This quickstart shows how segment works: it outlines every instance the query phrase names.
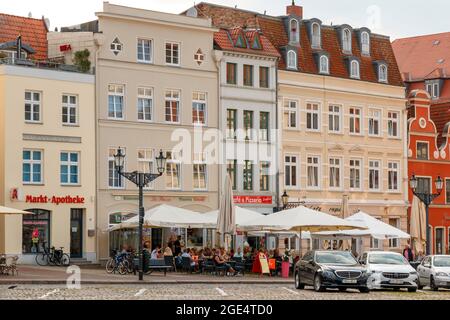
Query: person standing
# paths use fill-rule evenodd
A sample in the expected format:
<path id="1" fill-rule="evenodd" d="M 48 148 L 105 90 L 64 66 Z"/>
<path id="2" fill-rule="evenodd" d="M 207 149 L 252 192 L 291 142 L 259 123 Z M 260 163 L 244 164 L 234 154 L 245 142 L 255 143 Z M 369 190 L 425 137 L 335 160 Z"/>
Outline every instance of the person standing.
<path id="1" fill-rule="evenodd" d="M 173 244 L 174 248 L 174 254 L 175 256 L 179 256 L 180 255 L 182 250 L 181 249 L 181 236 L 178 236 L 176 240 L 175 240 Z"/>
<path id="2" fill-rule="evenodd" d="M 403 255 L 407 260 L 409 262 L 413 262 L 414 260 L 414 254 L 412 250 L 409 245 L 406 245 L 404 250 L 403 251 Z"/>

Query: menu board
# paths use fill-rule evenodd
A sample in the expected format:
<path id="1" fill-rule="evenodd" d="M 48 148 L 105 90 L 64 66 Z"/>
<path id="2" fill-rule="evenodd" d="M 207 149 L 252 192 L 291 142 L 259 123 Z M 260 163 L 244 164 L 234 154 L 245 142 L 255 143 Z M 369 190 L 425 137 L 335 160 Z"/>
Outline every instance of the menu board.
<path id="1" fill-rule="evenodd" d="M 261 273 L 264 274 L 270 274 L 270 271 L 268 261 L 266 257 L 262 252 L 259 256 L 260 263 L 261 267 Z"/>

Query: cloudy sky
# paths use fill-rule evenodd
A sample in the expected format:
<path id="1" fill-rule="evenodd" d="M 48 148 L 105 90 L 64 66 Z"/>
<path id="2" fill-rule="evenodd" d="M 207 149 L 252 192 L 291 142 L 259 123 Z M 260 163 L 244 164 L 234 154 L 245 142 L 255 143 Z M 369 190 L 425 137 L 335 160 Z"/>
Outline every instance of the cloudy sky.
<path id="1" fill-rule="evenodd" d="M 418 35 L 450 31 L 450 19 L 448 19 L 448 13 L 450 9 L 450 3 L 445 0 L 340 0 L 296 0 L 297 4 L 303 5 L 305 18 L 317 17 L 327 24 L 337 24 L 346 23 L 356 27 L 367 26 L 375 32 L 391 36 L 392 39 Z M 31 12 L 33 17 L 39 18 L 43 15 L 51 20 L 51 28 L 71 25 L 95 19 L 95 11 L 102 11 L 102 0 L 9 0 L 0 0 L 0 12 L 5 13 L 26 16 Z M 269 15 L 284 15 L 286 6 L 292 0 L 208 0 L 208 2 L 231 6 L 237 5 L 241 8 L 261 12 L 267 11 Z M 180 13 L 194 4 L 194 0 L 110 0 L 111 3 L 154 10 L 176 13 Z"/>

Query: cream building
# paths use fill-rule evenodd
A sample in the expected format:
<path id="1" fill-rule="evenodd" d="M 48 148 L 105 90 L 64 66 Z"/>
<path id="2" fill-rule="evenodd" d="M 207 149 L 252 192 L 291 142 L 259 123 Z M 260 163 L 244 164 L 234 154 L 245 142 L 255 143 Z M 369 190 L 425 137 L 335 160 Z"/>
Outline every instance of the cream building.
<path id="1" fill-rule="evenodd" d="M 44 246 L 57 248 L 64 247 L 64 251 L 70 254 L 72 259 L 80 261 L 96 261 L 96 193 L 95 174 L 96 170 L 95 147 L 95 84 L 94 75 L 46 69 L 36 67 L 0 64 L 0 151 L 0 205 L 30 211 L 30 215 L 20 216 L 0 216 L 0 252 L 20 256 L 19 263 L 34 263 L 36 251 L 42 251 Z"/>

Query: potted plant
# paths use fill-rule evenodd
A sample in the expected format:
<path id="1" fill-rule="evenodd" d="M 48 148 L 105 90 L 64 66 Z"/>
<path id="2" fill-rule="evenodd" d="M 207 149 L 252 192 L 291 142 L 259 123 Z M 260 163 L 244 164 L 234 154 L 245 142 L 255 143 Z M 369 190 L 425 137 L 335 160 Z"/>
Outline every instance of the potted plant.
<path id="1" fill-rule="evenodd" d="M 282 257 L 282 277 L 285 278 L 289 278 L 290 264 L 292 257 L 291 252 L 288 250 L 287 249 Z"/>

